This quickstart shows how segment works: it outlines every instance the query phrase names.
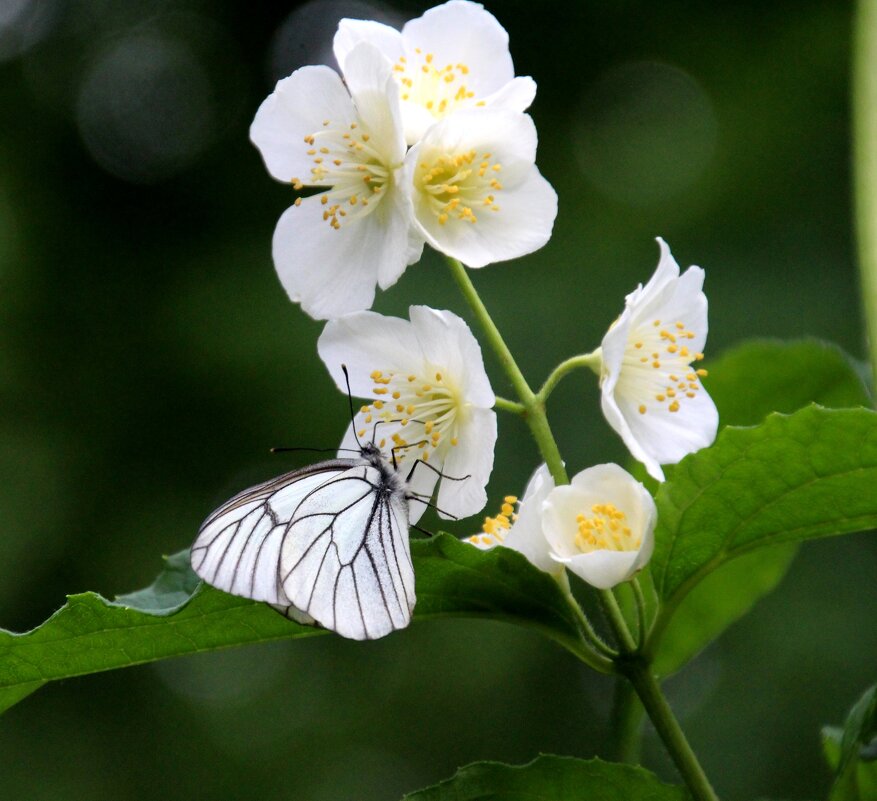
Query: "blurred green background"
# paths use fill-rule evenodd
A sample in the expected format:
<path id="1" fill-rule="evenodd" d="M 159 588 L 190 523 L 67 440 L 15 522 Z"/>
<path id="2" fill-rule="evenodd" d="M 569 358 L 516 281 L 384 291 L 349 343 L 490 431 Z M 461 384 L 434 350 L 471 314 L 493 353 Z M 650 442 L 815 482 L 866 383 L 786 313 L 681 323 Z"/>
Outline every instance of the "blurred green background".
<path id="1" fill-rule="evenodd" d="M 110 596 L 150 583 L 161 556 L 188 546 L 204 516 L 234 491 L 296 465 L 294 457 L 268 455 L 273 445 L 331 445 L 341 437 L 347 410 L 314 350 L 321 327 L 288 302 L 271 267 L 270 234 L 293 192 L 270 180 L 246 135 L 250 119 L 274 82 L 302 64 L 329 60 L 331 36 L 341 15 L 401 22 L 422 12 L 428 3 L 327 0 L 297 5 L 226 0 L 1 0 L 0 25 L 0 626 L 22 631 L 43 621 L 71 591 L 96 590 Z M 630 289 L 650 275 L 657 261 L 656 234 L 666 237 L 680 263 L 704 266 L 712 311 L 708 357 L 747 337 L 817 335 L 863 356 L 851 228 L 848 108 L 851 7 L 837 1 L 532 3 L 487 3 L 508 30 L 518 74 L 535 76 L 540 91 L 532 111 L 540 134 L 539 167 L 560 193 L 560 214 L 550 244 L 533 257 L 472 275 L 528 376 L 537 383 L 558 360 L 596 345 Z M 388 799 L 451 775 L 457 766 L 484 757 L 522 763 L 540 752 L 604 756 L 611 685 L 533 634 L 488 622 L 448 621 L 417 626 L 370 645 L 325 638 L 205 655 L 49 685 L 0 720 L 0 794 L 15 799 Z M 819 727 L 840 720 L 862 689 L 877 678 L 877 543 L 864 535 L 807 545 L 779 590 L 668 684 L 668 692 L 708 773 L 725 801 L 765 796 L 790 799 L 823 797 L 828 781 L 819 753 Z M 559 388 L 549 410 L 571 469 L 626 455 L 599 415 L 594 379 L 577 374 Z M 462 310 L 443 264 L 429 253 L 374 308 L 402 316 L 411 302 Z M 506 492 L 519 493 L 538 457 L 521 423 L 503 416 L 489 511 Z M 646 733 L 645 761 L 669 780 L 675 777 L 653 733 Z M 496 390 L 510 393 L 496 364 L 487 357 Z"/>

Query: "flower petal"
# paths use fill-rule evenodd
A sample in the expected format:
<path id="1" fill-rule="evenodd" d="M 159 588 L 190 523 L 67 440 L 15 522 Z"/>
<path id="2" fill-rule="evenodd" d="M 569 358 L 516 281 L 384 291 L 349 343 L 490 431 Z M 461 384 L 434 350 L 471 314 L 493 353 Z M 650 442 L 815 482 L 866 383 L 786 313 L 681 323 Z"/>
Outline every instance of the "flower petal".
<path id="1" fill-rule="evenodd" d="M 328 322 L 318 340 L 317 347 L 319 355 L 339 389 L 346 394 L 347 387 L 341 365 L 347 365 L 351 392 L 357 398 L 371 398 L 374 383 L 370 376 L 373 370 L 390 370 L 407 373 L 422 363 L 422 356 L 419 343 L 409 321 L 368 311 L 364 311 L 346 316 Z"/>
<path id="2" fill-rule="evenodd" d="M 469 404 L 485 408 L 492 408 L 495 402 L 495 396 L 486 374 L 481 348 L 465 321 L 451 312 L 438 310 L 425 306 L 411 306 L 408 312 L 424 359 L 446 373 L 448 379 L 457 385 L 457 390 Z"/>
<path id="3" fill-rule="evenodd" d="M 719 418 L 717 408 L 702 386 L 693 398 L 685 398 L 678 412 L 672 413 L 665 408 L 650 408 L 646 414 L 640 414 L 629 402 L 620 400 L 618 405 L 627 422 L 631 437 L 639 444 L 639 449 L 647 459 L 634 455 L 644 463 L 651 474 L 659 480 L 663 480 L 663 470 L 660 477 L 655 475 L 646 460 L 659 464 L 675 464 L 687 455 L 712 444 L 716 436 Z"/>
<path id="4" fill-rule="evenodd" d="M 521 553 L 540 570 L 556 575 L 563 570 L 556 560 L 551 558 L 549 546 L 543 532 L 542 521 L 542 505 L 555 485 L 547 466 L 543 464 L 534 473 L 528 483 L 518 509 L 517 517 L 502 544 Z"/>
<path id="5" fill-rule="evenodd" d="M 618 465 L 602 464 L 583 470 L 573 478 L 571 484 L 554 488 L 542 504 L 544 536 L 549 544 L 551 558 L 567 567 L 593 586 L 606 589 L 629 578 L 648 561 L 652 554 L 657 513 L 654 502 L 644 487 Z M 581 544 L 580 520 L 594 514 L 606 521 L 606 504 L 623 514 L 621 522 L 612 535 L 597 533 L 608 529 L 592 526 L 589 530 L 598 544 L 616 543 L 614 547 L 588 549 L 596 542 L 592 535 L 590 546 Z"/>
<path id="6" fill-rule="evenodd" d="M 373 302 L 379 264 L 384 261 L 401 262 L 405 258 L 408 232 L 406 223 L 391 213 L 384 215 L 380 209 L 363 218 L 355 219 L 335 230 L 323 220 L 323 209 L 318 196 L 303 199 L 301 206 L 293 206 L 282 215 L 275 230 L 273 242 L 274 263 L 282 284 L 293 301 L 301 304 L 303 310 L 315 319 L 327 319 L 369 308 Z M 380 201 L 382 205 L 392 201 L 386 196 Z"/>
<path id="7" fill-rule="evenodd" d="M 660 465 L 632 431 L 628 421 L 634 416 L 630 414 L 631 406 L 626 406 L 623 412 L 609 386 L 601 394 L 601 409 L 609 424 L 620 436 L 633 457 L 643 464 L 650 476 L 659 481 L 664 482 L 664 474 Z M 618 378 L 615 373 L 613 380 Z M 635 414 L 640 414 L 636 409 Z"/>
<path id="8" fill-rule="evenodd" d="M 411 149 L 405 159 L 404 178 L 406 189 L 412 193 L 416 223 L 429 243 L 441 252 L 459 259 L 471 267 L 480 267 L 493 262 L 519 257 L 540 248 L 550 237 L 557 210 L 557 195 L 534 166 L 537 137 L 532 119 L 528 115 L 501 109 L 462 110 L 431 127 L 420 143 Z M 496 200 L 479 199 L 473 209 L 474 215 L 464 218 L 439 214 L 434 205 L 434 194 L 423 187 L 418 170 L 447 158 L 470 153 L 488 153 L 500 172 L 490 171 L 483 181 L 484 191 Z M 489 189 L 494 175 L 502 176 L 497 189 Z"/>
<path id="9" fill-rule="evenodd" d="M 494 464 L 494 449 L 497 437 L 496 413 L 489 409 L 473 408 L 467 423 L 460 433 L 459 446 L 449 448 L 441 470 L 447 476 L 441 479 L 436 504 L 442 517 L 462 518 L 475 514 L 483 509 L 487 501 L 486 488 Z"/>
<path id="10" fill-rule="evenodd" d="M 484 99 L 484 105 L 495 109 L 506 109 L 519 112 L 525 112 L 534 101 L 537 89 L 535 81 L 528 76 L 514 78 L 498 90 Z"/>
<path id="11" fill-rule="evenodd" d="M 392 76 L 392 65 L 378 48 L 365 41 L 354 46 L 341 64 L 343 75 L 359 116 L 371 133 L 370 145 L 379 151 L 384 162 L 390 164 L 400 164 L 406 152 L 406 146 L 403 133 L 397 86 Z"/>
<path id="12" fill-rule="evenodd" d="M 514 78 L 514 69 L 508 46 L 508 34 L 495 18 L 479 4 L 457 0 L 429 9 L 419 18 L 407 22 L 401 32 L 407 53 L 413 53 L 417 47 L 425 53 L 433 53 L 440 64 L 465 64 L 468 69 L 467 85 L 480 99 L 494 92 Z"/>
<path id="13" fill-rule="evenodd" d="M 619 551 L 600 550 L 582 554 L 578 554 L 572 557 L 563 557 L 552 553 L 552 558 L 561 565 L 566 567 L 589 584 L 599 589 L 609 589 L 628 579 L 636 572 L 637 552 L 629 551 Z"/>
<path id="14" fill-rule="evenodd" d="M 494 263 L 522 257 L 543 247 L 550 239 L 557 213 L 557 194 L 533 165 L 524 181 L 514 186 L 506 185 L 497 202 L 501 211 L 480 213 L 476 224 L 439 225 L 435 215 L 422 215 L 428 225 L 422 225 L 431 244 L 438 250 L 459 260 L 469 267 L 478 268 Z"/>
<path id="15" fill-rule="evenodd" d="M 347 57 L 356 45 L 362 42 L 367 42 L 378 48 L 384 56 L 394 64 L 403 53 L 402 35 L 399 31 L 385 24 L 370 20 L 361 20 L 344 18 L 339 21 L 338 29 L 333 40 L 333 51 L 339 66 L 343 65 Z"/>
<path id="16" fill-rule="evenodd" d="M 338 74 L 326 66 L 305 66 L 277 83 L 274 92 L 267 97 L 258 110 L 250 129 L 250 138 L 260 151 L 266 166 L 271 175 L 278 180 L 287 182 L 299 177 L 305 184 L 313 165 L 303 143 L 303 138 L 319 130 L 327 119 L 345 126 L 354 121 L 355 111 L 352 101 Z"/>

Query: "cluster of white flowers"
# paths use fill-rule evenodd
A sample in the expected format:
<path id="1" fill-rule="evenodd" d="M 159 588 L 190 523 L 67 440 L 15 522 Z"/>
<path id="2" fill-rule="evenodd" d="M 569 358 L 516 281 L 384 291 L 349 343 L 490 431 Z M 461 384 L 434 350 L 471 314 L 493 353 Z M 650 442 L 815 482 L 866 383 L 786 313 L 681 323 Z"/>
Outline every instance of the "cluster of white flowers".
<path id="1" fill-rule="evenodd" d="M 412 305 L 409 321 L 370 312 L 376 285 L 388 289 L 421 255 L 424 243 L 473 269 L 540 249 L 550 237 L 557 210 L 556 193 L 535 167 L 537 134 L 527 110 L 537 93 L 533 79 L 515 76 L 505 29 L 479 3 L 451 0 L 397 30 L 373 21 L 342 19 L 333 42 L 340 74 L 325 66 L 306 66 L 279 82 L 257 113 L 250 132 L 272 176 L 302 191 L 277 224 L 273 242 L 274 264 L 288 296 L 313 318 L 328 320 L 317 349 L 341 391 L 348 389 L 342 365 L 347 365 L 350 393 L 365 399 L 341 445 L 346 449 L 363 440 L 374 442 L 410 479 L 410 491 L 426 501 L 438 487 L 436 505 L 441 515 L 463 518 L 484 509 L 497 432 L 494 399 L 478 343 L 464 321 L 450 312 Z M 652 280 L 632 292 L 591 360 L 600 373 L 603 413 L 632 453 L 656 480 L 663 480 L 662 467 L 714 441 L 718 423 L 716 408 L 700 382 L 708 315 L 701 268 L 693 267 L 682 275 L 666 244 L 660 238 L 661 258 Z M 483 549 L 501 545 L 520 551 L 539 569 L 559 576 L 566 568 L 602 590 L 631 578 L 650 558 L 656 517 L 655 503 L 643 486 L 616 464 L 603 464 L 579 472 L 568 486 L 556 486 L 544 464 L 532 477 L 520 502 L 512 496 L 469 542 Z M 412 501 L 411 520 L 415 523 L 426 506 Z M 410 470 L 416 462 L 426 462 L 432 469 Z"/>
<path id="2" fill-rule="evenodd" d="M 707 330 L 707 301 L 702 289 L 704 272 L 693 266 L 682 275 L 665 242 L 658 238 L 661 253 L 658 266 L 650 281 L 627 296 L 624 310 L 607 332 L 598 351 L 603 413 L 628 448 L 654 478 L 663 482 L 662 464 L 674 464 L 688 454 L 713 443 L 719 422 L 715 405 L 699 381 L 707 372 L 693 365 L 702 359 Z M 468 540 L 481 549 L 500 545 L 520 551 L 538 568 L 555 573 L 566 567 L 594 586 L 604 590 L 628 580 L 648 562 L 653 548 L 653 533 L 657 518 L 654 502 L 643 486 L 619 466 L 610 463 L 587 469 L 576 475 L 569 486 L 555 486 L 544 464 L 531 478 L 516 513 L 513 505 L 518 499 L 508 496 L 499 516 L 485 519 L 483 531 Z"/>
<path id="3" fill-rule="evenodd" d="M 318 193 L 297 199 L 277 223 L 272 251 L 278 274 L 289 296 L 315 319 L 329 319 L 372 307 L 376 283 L 384 290 L 394 284 L 408 266 L 418 261 L 425 243 L 473 268 L 518 257 L 542 247 L 549 239 L 557 210 L 557 195 L 535 166 L 537 138 L 533 120 L 525 113 L 536 93 L 532 78 L 515 78 L 505 29 L 477 3 L 453 0 L 406 24 L 401 32 L 373 21 L 342 20 L 334 39 L 334 51 L 342 75 L 325 66 L 305 66 L 280 82 L 258 111 L 250 132 L 272 176 L 297 188 L 316 187 Z"/>

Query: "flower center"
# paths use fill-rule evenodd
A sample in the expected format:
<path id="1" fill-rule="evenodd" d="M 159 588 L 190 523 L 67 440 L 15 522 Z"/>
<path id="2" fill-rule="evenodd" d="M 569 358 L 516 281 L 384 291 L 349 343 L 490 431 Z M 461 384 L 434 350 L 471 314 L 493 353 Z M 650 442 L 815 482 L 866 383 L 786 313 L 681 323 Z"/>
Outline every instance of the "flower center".
<path id="1" fill-rule="evenodd" d="M 660 320 L 655 320 L 650 324 L 642 325 L 629 334 L 618 385 L 618 392 L 640 400 L 638 411 L 644 415 L 652 402 L 656 400 L 658 408 L 663 408 L 672 413 L 678 412 L 686 399 L 693 399 L 701 389 L 700 379 L 709 373 L 704 369 L 692 369 L 692 363 L 704 359 L 703 353 L 690 351 L 686 344 L 697 336 L 681 320 L 667 326 Z"/>
<path id="2" fill-rule="evenodd" d="M 495 195 L 503 188 L 498 176 L 502 169 L 502 165 L 494 161 L 491 153 L 484 153 L 479 156 L 474 149 L 457 155 L 437 154 L 432 160 L 426 159 L 420 162 L 416 180 L 422 193 L 441 225 L 455 219 L 473 224 L 477 222 L 477 212 L 485 211 L 498 212 L 501 208 L 496 204 Z"/>
<path id="3" fill-rule="evenodd" d="M 291 179 L 296 191 L 306 186 L 331 187 L 320 199 L 324 207 L 323 219 L 335 230 L 354 219 L 368 215 L 376 209 L 392 174 L 392 168 L 371 141 L 371 135 L 361 122 L 338 127 L 329 120 L 324 120 L 322 129 L 304 137 L 304 147 L 313 164 L 308 177 Z M 294 204 L 300 205 L 301 197 Z"/>
<path id="4" fill-rule="evenodd" d="M 574 543 L 581 553 L 588 553 L 598 550 L 627 551 L 637 550 L 641 544 L 641 537 L 635 536 L 625 523 L 626 515 L 611 503 L 595 504 L 591 507 L 591 516 L 581 513 L 576 516 L 577 533 Z"/>
<path id="5" fill-rule="evenodd" d="M 474 93 L 468 89 L 465 82 L 470 69 L 463 63 L 451 64 L 442 64 L 436 61 L 434 53 L 424 53 L 421 48 L 416 48 L 413 54 L 400 57 L 394 66 L 393 73 L 401 88 L 401 100 L 423 106 L 436 118 L 440 118 L 450 113 L 463 104 L 469 103 L 474 97 Z M 482 101 L 475 105 L 484 105 Z"/>
<path id="6" fill-rule="evenodd" d="M 397 464 L 418 459 L 428 462 L 433 453 L 441 459 L 449 447 L 457 446 L 463 406 L 456 391 L 449 385 L 440 372 L 433 372 L 428 379 L 412 374 L 401 374 L 391 371 L 374 370 L 370 376 L 375 385 L 371 392 L 377 397 L 372 403 L 361 407 L 364 426 L 356 434 L 362 439 L 371 431 L 379 448 L 395 452 Z"/>
<path id="7" fill-rule="evenodd" d="M 500 513 L 494 517 L 484 517 L 481 533 L 466 538 L 467 541 L 477 546 L 490 547 L 503 544 L 509 530 L 517 519 L 517 515 L 514 510 L 514 504 L 518 502 L 518 497 L 509 495 L 504 498 Z"/>

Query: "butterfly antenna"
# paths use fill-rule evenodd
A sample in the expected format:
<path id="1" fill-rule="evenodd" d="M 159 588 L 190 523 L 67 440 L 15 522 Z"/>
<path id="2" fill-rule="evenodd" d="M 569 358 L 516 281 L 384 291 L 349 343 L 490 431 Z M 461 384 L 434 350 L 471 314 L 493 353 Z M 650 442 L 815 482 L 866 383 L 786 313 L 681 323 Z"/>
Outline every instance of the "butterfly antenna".
<path id="1" fill-rule="evenodd" d="M 349 374 L 346 365 L 342 363 L 341 368 L 345 378 L 349 407 L 351 426 L 357 444 L 361 450 L 362 446 L 356 431 L 355 415 L 349 378 Z"/>
<path id="2" fill-rule="evenodd" d="M 332 448 L 318 448 L 303 446 L 292 446 L 290 447 L 284 446 L 274 447 L 270 448 L 270 453 L 276 453 L 293 452 L 304 451 L 322 453 L 337 450 Z"/>

